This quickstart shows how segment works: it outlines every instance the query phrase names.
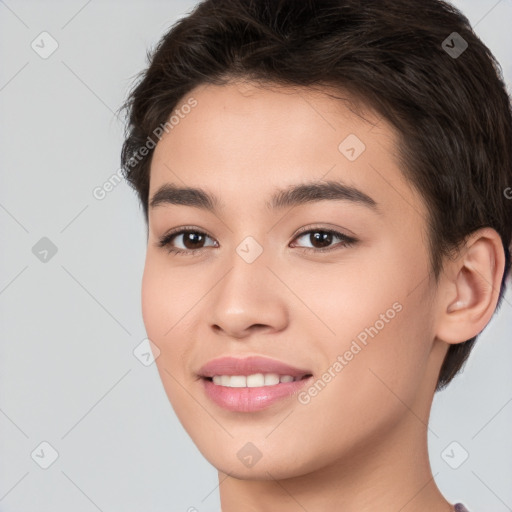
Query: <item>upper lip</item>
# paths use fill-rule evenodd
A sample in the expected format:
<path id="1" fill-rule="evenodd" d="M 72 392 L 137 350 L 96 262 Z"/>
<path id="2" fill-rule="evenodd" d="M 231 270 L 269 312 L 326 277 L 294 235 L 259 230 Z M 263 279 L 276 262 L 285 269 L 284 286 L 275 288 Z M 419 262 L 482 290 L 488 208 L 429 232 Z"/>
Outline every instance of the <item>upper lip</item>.
<path id="1" fill-rule="evenodd" d="M 265 357 L 257 356 L 251 356 L 243 358 L 238 358 L 227 356 L 211 360 L 201 367 L 198 373 L 201 377 L 212 377 L 218 375 L 236 375 L 245 376 L 260 373 L 275 373 L 281 375 L 289 375 L 295 377 L 302 377 L 306 375 L 311 375 L 310 371 L 304 369 L 293 367 L 283 362 Z"/>

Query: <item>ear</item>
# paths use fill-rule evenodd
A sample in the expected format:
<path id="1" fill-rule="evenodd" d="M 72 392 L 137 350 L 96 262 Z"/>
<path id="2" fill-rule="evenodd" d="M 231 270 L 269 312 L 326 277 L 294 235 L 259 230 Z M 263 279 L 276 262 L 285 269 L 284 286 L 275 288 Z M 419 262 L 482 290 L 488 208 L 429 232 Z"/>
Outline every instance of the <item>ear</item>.
<path id="1" fill-rule="evenodd" d="M 476 336 L 483 330 L 490 320 L 496 308 L 505 266 L 505 257 L 503 245 L 499 234 L 493 228 L 482 228 L 471 235 L 458 253 L 456 259 L 446 261 L 440 280 L 438 288 L 440 300 L 436 334 L 438 338 L 450 344 L 461 343 Z"/>

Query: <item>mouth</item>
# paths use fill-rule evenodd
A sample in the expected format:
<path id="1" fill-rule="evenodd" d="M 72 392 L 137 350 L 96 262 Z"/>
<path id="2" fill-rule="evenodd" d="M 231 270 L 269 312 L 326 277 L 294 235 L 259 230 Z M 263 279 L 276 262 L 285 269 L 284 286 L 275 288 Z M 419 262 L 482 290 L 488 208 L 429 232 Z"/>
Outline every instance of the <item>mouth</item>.
<path id="1" fill-rule="evenodd" d="M 313 373 L 308 370 L 291 366 L 281 361 L 258 356 L 251 356 L 246 358 L 225 357 L 212 360 L 201 368 L 198 373 L 205 393 L 210 400 L 223 409 L 234 412 L 255 412 L 267 408 L 278 401 L 282 404 L 292 404 L 283 400 L 297 394 L 302 387 L 313 378 Z"/>

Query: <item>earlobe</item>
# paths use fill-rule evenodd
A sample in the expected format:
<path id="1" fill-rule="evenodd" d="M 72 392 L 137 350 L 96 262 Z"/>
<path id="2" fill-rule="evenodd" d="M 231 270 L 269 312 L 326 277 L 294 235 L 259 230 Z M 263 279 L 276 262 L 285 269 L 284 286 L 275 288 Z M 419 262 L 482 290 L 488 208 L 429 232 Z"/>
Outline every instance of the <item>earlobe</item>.
<path id="1" fill-rule="evenodd" d="M 458 257 L 447 264 L 439 285 L 443 298 L 440 304 L 440 314 L 438 318 L 437 337 L 447 343 L 453 344 L 463 342 L 476 336 L 483 330 L 490 320 L 496 308 L 505 264 L 504 250 L 499 234 L 491 228 L 484 228 L 475 232 L 466 242 L 460 251 Z"/>

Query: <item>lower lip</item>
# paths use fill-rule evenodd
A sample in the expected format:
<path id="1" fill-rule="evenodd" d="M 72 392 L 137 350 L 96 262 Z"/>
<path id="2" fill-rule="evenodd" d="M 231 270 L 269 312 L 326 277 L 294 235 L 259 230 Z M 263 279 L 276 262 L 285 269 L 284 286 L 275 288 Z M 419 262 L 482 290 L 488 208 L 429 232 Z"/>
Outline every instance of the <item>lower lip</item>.
<path id="1" fill-rule="evenodd" d="M 207 395 L 211 400 L 221 407 L 230 411 L 241 412 L 255 412 L 266 408 L 280 400 L 295 394 L 313 377 L 308 377 L 297 381 L 276 384 L 271 386 L 251 387 L 229 387 L 215 384 L 206 378 L 202 378 L 204 388 Z"/>

